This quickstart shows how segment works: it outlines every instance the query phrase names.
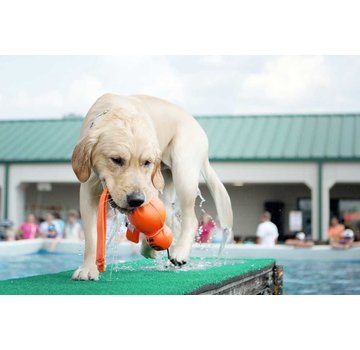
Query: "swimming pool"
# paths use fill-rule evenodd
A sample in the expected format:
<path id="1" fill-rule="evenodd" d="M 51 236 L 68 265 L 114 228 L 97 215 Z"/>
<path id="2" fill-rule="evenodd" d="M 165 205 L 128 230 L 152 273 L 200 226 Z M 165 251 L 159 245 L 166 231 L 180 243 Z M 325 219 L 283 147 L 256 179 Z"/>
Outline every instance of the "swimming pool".
<path id="1" fill-rule="evenodd" d="M 277 264 L 284 266 L 284 294 L 297 295 L 360 295 L 360 260 L 338 261 L 302 261 L 278 260 Z"/>
<path id="2" fill-rule="evenodd" d="M 73 269 L 81 264 L 83 258 L 82 255 L 74 254 L 56 253 L 38 252 L 40 253 L 6 257 L 0 257 L 0 280 L 11 279 L 15 278 L 26 277 L 43 274 L 55 273 Z"/>
<path id="3" fill-rule="evenodd" d="M 0 257 L 0 280 L 34 276 L 35 275 L 56 273 L 75 269 L 83 263 L 83 253 L 50 253 L 44 250 L 37 252 L 39 253 L 5 257 Z M 141 257 L 139 254 L 118 254 L 115 256 L 111 256 L 106 259 L 110 263 L 115 263 L 137 259 Z"/>
<path id="4" fill-rule="evenodd" d="M 277 263 L 284 266 L 284 294 L 293 295 L 315 295 L 344 294 L 360 294 L 360 260 L 340 261 L 310 261 L 288 260 L 278 260 Z M 68 270 L 73 270 L 81 264 L 82 260 L 82 254 L 51 253 L 41 252 L 40 253 L 8 257 L 1 257 L 0 264 L 0 280 L 32 276 L 42 274 L 55 273 Z M 139 254 L 129 255 L 120 254 L 116 256 L 116 261 L 120 261 L 131 260 L 140 258 Z M 108 261 L 115 261 L 112 258 Z"/>

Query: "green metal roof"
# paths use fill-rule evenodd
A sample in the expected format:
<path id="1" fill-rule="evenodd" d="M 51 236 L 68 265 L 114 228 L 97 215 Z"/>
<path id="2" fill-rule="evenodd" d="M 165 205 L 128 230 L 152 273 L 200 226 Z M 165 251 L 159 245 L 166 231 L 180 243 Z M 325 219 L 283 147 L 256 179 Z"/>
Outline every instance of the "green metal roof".
<path id="1" fill-rule="evenodd" d="M 209 137 L 209 156 L 211 160 L 264 161 L 284 161 L 289 160 L 293 161 L 314 160 L 360 160 L 360 114 L 321 114 L 317 115 L 273 115 L 213 117 L 196 117 Z"/>
<path id="2" fill-rule="evenodd" d="M 341 160 L 360 160 L 360 114 L 326 114 L 321 115 L 270 115 L 248 116 L 202 116 L 196 118 L 204 129 L 209 138 L 209 155 L 211 160 L 226 161 L 268 161 Z M 72 119 L 36 120 L 0 121 L 0 162 L 66 162 L 70 161 L 73 149 L 79 136 L 82 119 Z"/>
<path id="3" fill-rule="evenodd" d="M 56 119 L 52 120 L 36 120 L 0 121 L 0 162 L 24 162 L 59 161 L 70 161 L 73 149 L 79 137 L 82 119 Z"/>

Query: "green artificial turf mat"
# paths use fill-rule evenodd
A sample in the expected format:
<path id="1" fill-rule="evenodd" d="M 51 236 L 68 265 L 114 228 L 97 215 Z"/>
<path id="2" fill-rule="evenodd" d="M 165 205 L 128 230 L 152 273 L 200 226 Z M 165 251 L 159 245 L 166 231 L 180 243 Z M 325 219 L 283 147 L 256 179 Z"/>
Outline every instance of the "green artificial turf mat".
<path id="1" fill-rule="evenodd" d="M 219 286 L 228 280 L 262 269 L 275 263 L 275 259 L 222 259 L 208 258 L 204 259 L 192 258 L 188 264 L 183 269 L 170 269 L 164 267 L 164 261 L 157 261 L 145 259 L 123 263 L 107 267 L 106 271 L 102 274 L 99 281 L 75 281 L 71 280 L 72 271 L 8 280 L 0 281 L 0 295 L 7 295 L 162 295 L 176 295 L 189 294 L 199 289 L 208 286 Z"/>

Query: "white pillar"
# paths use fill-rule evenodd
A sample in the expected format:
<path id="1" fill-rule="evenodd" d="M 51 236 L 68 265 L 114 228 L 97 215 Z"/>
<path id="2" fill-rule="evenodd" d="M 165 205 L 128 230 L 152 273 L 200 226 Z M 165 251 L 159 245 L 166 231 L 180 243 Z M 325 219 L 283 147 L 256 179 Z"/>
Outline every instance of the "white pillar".
<path id="1" fill-rule="evenodd" d="M 8 208 L 9 215 L 9 219 L 13 221 L 15 224 L 16 229 L 24 220 L 25 210 L 25 184 L 19 183 L 17 184 L 12 185 L 14 186 L 10 186 L 9 195 L 9 210 Z"/>
<path id="2" fill-rule="evenodd" d="M 8 219 L 14 222 L 16 228 L 22 223 L 24 219 L 25 199 L 25 184 L 20 181 L 17 181 L 14 175 L 14 170 L 12 165 L 9 172 L 8 207 Z"/>
<path id="3" fill-rule="evenodd" d="M 327 234 L 329 226 L 330 216 L 330 191 L 331 187 L 336 183 L 333 180 L 324 178 L 326 179 L 323 179 L 322 192 L 322 226 L 321 224 L 322 230 L 322 237 L 323 241 L 328 239 L 328 234 Z"/>
<path id="4" fill-rule="evenodd" d="M 315 240 L 319 239 L 319 224 L 318 226 L 319 220 L 318 205 L 319 201 L 318 190 L 318 185 L 316 184 L 312 184 L 314 185 L 310 187 L 311 193 L 311 223 L 312 239 Z"/>

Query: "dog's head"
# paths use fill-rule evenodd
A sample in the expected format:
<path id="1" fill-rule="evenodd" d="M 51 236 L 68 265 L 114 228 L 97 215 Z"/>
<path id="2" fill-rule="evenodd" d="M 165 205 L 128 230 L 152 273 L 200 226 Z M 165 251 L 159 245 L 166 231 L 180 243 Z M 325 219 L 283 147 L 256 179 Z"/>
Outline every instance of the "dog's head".
<path id="1" fill-rule="evenodd" d="M 108 113 L 97 120 L 75 147 L 72 158 L 72 167 L 80 182 L 85 182 L 89 179 L 92 170 L 97 174 L 102 184 L 108 188 L 111 196 L 110 204 L 124 212 L 127 212 L 148 202 L 157 190 L 162 191 L 164 182 L 161 172 L 161 155 L 155 132 L 151 124 L 142 119 L 130 115 L 123 110 Z"/>

